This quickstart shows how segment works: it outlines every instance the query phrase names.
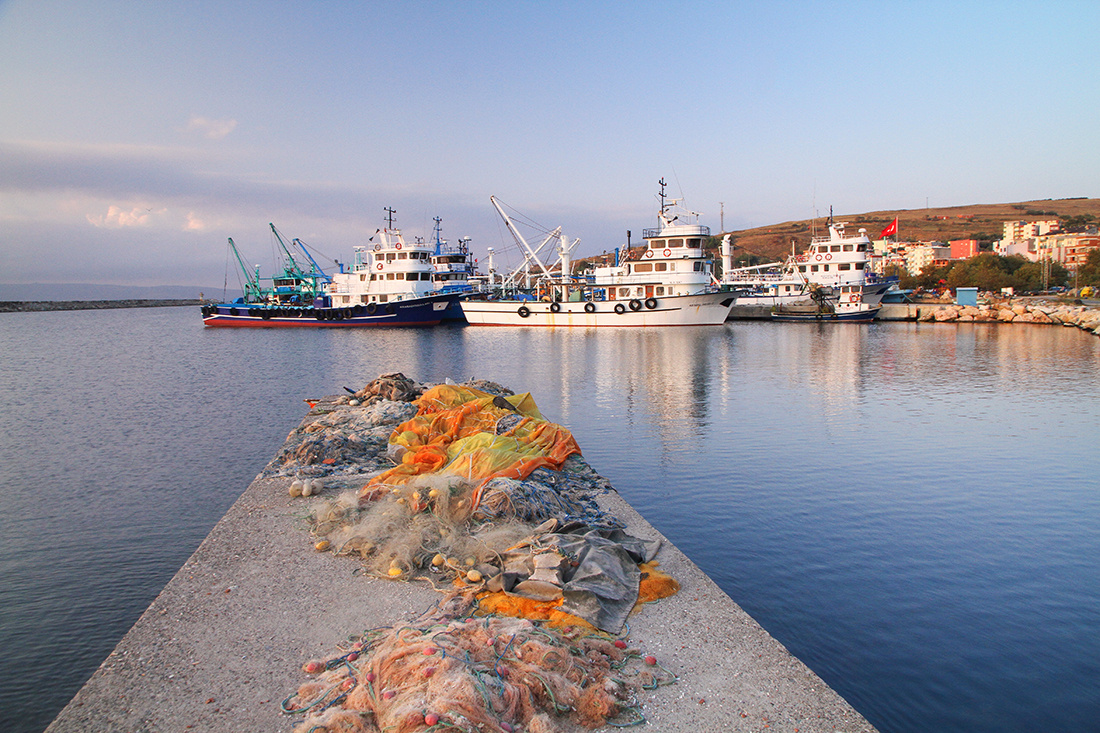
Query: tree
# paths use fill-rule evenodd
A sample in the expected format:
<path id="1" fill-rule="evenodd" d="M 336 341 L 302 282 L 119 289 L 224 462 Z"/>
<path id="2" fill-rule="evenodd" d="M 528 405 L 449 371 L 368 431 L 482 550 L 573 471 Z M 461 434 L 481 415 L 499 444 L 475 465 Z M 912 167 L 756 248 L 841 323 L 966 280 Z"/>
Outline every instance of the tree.
<path id="1" fill-rule="evenodd" d="M 1077 282 L 1078 286 L 1083 287 L 1087 285 L 1095 286 L 1100 286 L 1100 249 L 1091 249 L 1088 254 L 1085 262 L 1080 265 L 1077 272 Z"/>

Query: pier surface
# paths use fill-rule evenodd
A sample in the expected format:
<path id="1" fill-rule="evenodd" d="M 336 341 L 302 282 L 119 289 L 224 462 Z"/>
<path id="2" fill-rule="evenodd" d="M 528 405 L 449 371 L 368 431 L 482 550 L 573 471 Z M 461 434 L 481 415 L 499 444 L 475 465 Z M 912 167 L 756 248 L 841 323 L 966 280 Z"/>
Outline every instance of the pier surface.
<path id="1" fill-rule="evenodd" d="M 308 660 L 332 654 L 338 644 L 367 629 L 412 621 L 436 602 L 440 595 L 423 583 L 394 582 L 355 574 L 356 560 L 313 549 L 304 518 L 309 500 L 288 497 L 289 477 L 266 478 L 261 474 L 247 489 L 48 729 L 48 733 L 99 731 L 290 731 L 298 721 L 280 712 L 280 703 L 305 680 L 301 667 Z M 612 490 L 600 498 L 601 506 L 627 523 L 627 532 L 642 538 L 661 538 L 660 567 L 681 582 L 680 593 L 644 608 L 630 619 L 630 643 L 657 658 L 663 667 L 680 677 L 676 684 L 643 693 L 638 699 L 648 723 L 639 730 L 693 733 L 700 731 L 798 731 L 808 733 L 874 731 L 873 727 L 832 689 L 754 621 L 708 577 Z M 325 496 L 362 485 L 362 477 L 329 477 Z M 561 731 L 582 730 L 561 718 Z"/>

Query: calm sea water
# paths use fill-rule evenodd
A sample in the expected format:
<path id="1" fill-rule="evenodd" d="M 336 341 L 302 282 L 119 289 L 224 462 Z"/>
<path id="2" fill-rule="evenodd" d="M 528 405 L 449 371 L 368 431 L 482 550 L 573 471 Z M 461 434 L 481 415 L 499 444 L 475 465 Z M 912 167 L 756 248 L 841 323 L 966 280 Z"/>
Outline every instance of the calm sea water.
<path id="1" fill-rule="evenodd" d="M 1095 730 L 1100 723 L 1100 340 L 1073 329 L 1019 326 L 879 323 L 864 325 L 733 323 L 717 328 L 642 331 L 558 332 L 467 328 L 379 331 L 204 331 L 195 308 L 0 314 L 0 708 L 0 730 L 40 731 L 67 702 L 275 451 L 306 411 L 302 399 L 359 387 L 382 372 L 399 371 L 428 382 L 481 376 L 533 394 L 545 415 L 572 428 L 590 463 L 763 625 L 884 732 Z"/>

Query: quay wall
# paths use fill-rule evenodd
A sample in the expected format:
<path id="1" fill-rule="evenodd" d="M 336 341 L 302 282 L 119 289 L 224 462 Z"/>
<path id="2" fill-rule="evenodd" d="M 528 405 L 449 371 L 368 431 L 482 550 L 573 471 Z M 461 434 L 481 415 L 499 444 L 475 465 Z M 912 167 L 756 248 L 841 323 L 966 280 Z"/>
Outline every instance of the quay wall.
<path id="1" fill-rule="evenodd" d="M 196 306 L 204 303 L 199 299 L 124 299 L 120 300 L 83 300 L 61 301 L 0 301 L 0 313 L 7 312 L 29 312 L 75 310 L 130 308 Z"/>
<path id="2" fill-rule="evenodd" d="M 246 490 L 48 729 L 48 733 L 72 733 L 91 730 L 232 732 L 252 730 L 289 731 L 300 721 L 281 713 L 280 705 L 303 682 L 302 663 L 331 654 L 342 641 L 367 629 L 412 622 L 441 597 L 428 584 L 379 579 L 356 573 L 357 562 L 345 556 L 315 551 L 304 518 L 310 504 L 361 486 L 370 472 L 326 476 L 323 497 L 291 498 L 287 492 L 293 477 L 272 472 L 270 464 Z M 875 729 L 827 684 L 791 654 L 600 478 L 605 490 L 598 499 L 601 508 L 625 521 L 630 535 L 664 541 L 659 554 L 660 568 L 680 581 L 680 592 L 644 608 L 629 621 L 630 642 L 680 678 L 674 685 L 640 693 L 639 701 L 648 723 L 639 730 L 679 733 L 703 731 L 800 731 L 804 733 L 871 732 Z M 287 447 L 321 412 L 356 409 L 329 397 L 288 438 Z M 561 733 L 581 730 L 564 719 L 554 719 Z"/>

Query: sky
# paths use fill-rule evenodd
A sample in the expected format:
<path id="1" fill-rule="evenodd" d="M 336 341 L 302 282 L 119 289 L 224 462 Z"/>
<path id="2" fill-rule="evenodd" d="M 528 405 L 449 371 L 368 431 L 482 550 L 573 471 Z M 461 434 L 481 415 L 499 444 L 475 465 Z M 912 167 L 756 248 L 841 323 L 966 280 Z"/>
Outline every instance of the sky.
<path id="1" fill-rule="evenodd" d="M 445 238 L 469 237 L 479 258 L 493 246 L 499 269 L 520 257 L 489 199 L 492 194 L 529 220 L 582 240 L 574 257 L 607 252 L 656 222 L 658 180 L 715 232 L 844 213 L 1100 195 L 1100 2 L 925 1 L 525 2 L 380 2 L 69 0 L 0 0 L 0 283 L 69 282 L 135 285 L 220 285 L 228 276 L 227 237 L 268 276 L 275 264 L 269 223 L 312 246 L 323 261 L 345 260 L 385 222 L 385 207 L 394 208 L 406 238 L 431 236 L 434 217 L 441 217 Z"/>

